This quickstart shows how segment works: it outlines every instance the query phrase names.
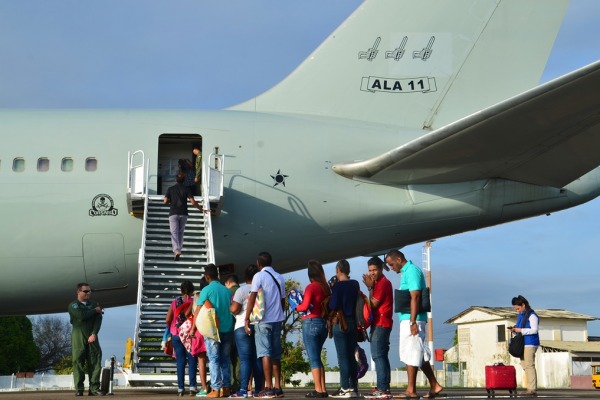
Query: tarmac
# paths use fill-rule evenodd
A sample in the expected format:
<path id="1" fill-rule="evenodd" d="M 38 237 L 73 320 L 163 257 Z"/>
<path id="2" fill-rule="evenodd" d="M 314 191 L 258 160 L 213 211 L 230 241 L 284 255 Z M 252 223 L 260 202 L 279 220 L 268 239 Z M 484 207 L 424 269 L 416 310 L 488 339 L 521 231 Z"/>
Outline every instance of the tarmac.
<path id="1" fill-rule="evenodd" d="M 148 398 L 154 400 L 173 400 L 177 398 L 176 389 L 154 388 L 115 388 L 112 395 L 106 395 L 108 399 Z M 16 400 L 33 399 L 58 400 L 75 398 L 75 391 L 51 390 L 16 390 L 14 391 L 0 391 L 0 400 Z M 540 389 L 537 398 L 544 399 L 573 399 L 600 398 L 600 390 L 570 389 Z M 437 399 L 488 399 L 492 397 L 487 394 L 485 388 L 450 388 L 443 390 L 444 396 L 438 396 Z M 312 390 L 312 388 L 284 388 L 285 400 L 304 400 L 306 393 Z M 525 399 L 534 399 L 534 397 L 516 396 L 510 396 L 508 391 L 496 391 L 493 398 L 504 399 L 520 398 Z M 427 388 L 419 388 L 418 393 L 422 396 L 427 393 Z M 392 389 L 392 394 L 397 395 L 401 393 L 403 389 Z M 187 395 L 182 398 L 192 398 Z M 359 396 L 359 400 L 364 398 Z"/>

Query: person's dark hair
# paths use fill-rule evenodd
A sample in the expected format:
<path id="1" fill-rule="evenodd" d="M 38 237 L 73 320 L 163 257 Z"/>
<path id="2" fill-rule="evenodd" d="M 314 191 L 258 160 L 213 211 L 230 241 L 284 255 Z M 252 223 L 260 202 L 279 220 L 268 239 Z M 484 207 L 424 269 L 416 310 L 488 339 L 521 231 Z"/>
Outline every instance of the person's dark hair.
<path id="1" fill-rule="evenodd" d="M 176 177 L 176 182 L 182 184 L 185 182 L 185 175 L 181 173 L 179 173 Z"/>
<path id="2" fill-rule="evenodd" d="M 200 144 L 194 144 L 192 150 L 198 149 L 196 150 L 201 150 L 201 148 Z"/>
<path id="3" fill-rule="evenodd" d="M 307 269 L 308 275 L 311 282 L 316 282 L 320 285 L 324 292 L 326 296 L 330 295 L 331 291 L 328 283 L 325 276 L 324 270 L 321 263 L 318 260 L 312 259 L 308 261 Z"/>
<path id="4" fill-rule="evenodd" d="M 208 286 L 208 282 L 207 282 L 205 277 L 202 277 L 199 282 L 200 285 L 199 290 L 202 290 L 204 287 Z"/>
<path id="5" fill-rule="evenodd" d="M 213 264 L 211 263 L 207 265 L 204 270 L 204 275 L 211 277 L 211 279 L 215 280 L 218 279 L 218 268 Z"/>
<path id="6" fill-rule="evenodd" d="M 395 259 L 399 258 L 403 261 L 407 259 L 405 258 L 404 254 L 401 251 L 397 250 L 393 249 L 395 250 L 391 250 L 385 255 L 384 260 L 388 258 Z"/>
<path id="7" fill-rule="evenodd" d="M 350 273 L 350 266 L 349 262 L 345 259 L 341 259 L 336 265 L 336 268 L 339 268 L 340 272 L 345 273 L 343 274 L 349 275 Z"/>
<path id="8" fill-rule="evenodd" d="M 225 283 L 232 282 L 236 284 L 239 284 L 239 280 L 237 275 L 236 274 L 232 274 L 226 277 L 228 278 L 225 279 Z"/>
<path id="9" fill-rule="evenodd" d="M 379 257 L 375 256 L 375 257 L 370 258 L 367 263 L 368 266 L 373 265 L 374 265 L 380 270 L 384 269 L 383 268 L 383 262 Z"/>
<path id="10" fill-rule="evenodd" d="M 251 282 L 254 276 L 259 270 L 258 266 L 254 264 L 251 264 L 247 266 L 245 272 L 245 278 L 246 282 Z"/>
<path id="11" fill-rule="evenodd" d="M 531 308 L 529 304 L 528 300 L 521 295 L 516 296 L 518 297 L 513 297 L 512 300 L 512 304 L 513 306 L 516 305 L 520 306 L 525 305 L 525 307 L 528 311 Z"/>
<path id="12" fill-rule="evenodd" d="M 260 252 L 257 257 L 257 261 L 260 267 L 271 266 L 272 264 L 272 256 L 267 252 Z"/>
<path id="13" fill-rule="evenodd" d="M 84 282 L 81 282 L 77 284 L 77 291 L 80 291 L 82 287 L 87 286 L 89 287 L 90 285 L 88 283 Z"/>
<path id="14" fill-rule="evenodd" d="M 194 294 L 195 289 L 194 285 L 191 281 L 187 280 L 186 280 L 181 283 L 180 288 L 182 294 L 185 294 L 190 296 Z"/>

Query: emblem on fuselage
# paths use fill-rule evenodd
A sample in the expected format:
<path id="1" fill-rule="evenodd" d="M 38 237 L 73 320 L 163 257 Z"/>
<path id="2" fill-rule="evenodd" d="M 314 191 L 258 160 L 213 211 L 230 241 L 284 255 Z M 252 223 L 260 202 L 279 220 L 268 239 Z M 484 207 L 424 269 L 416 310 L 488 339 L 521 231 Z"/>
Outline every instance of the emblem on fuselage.
<path id="1" fill-rule="evenodd" d="M 285 178 L 289 177 L 288 176 L 281 173 L 281 172 L 280 168 L 277 173 L 275 175 L 271 175 L 271 177 L 274 181 L 275 182 L 273 186 L 274 187 L 280 184 L 282 184 L 285 188 Z"/>
<path id="2" fill-rule="evenodd" d="M 118 209 L 114 208 L 114 204 L 113 200 L 109 195 L 105 194 L 97 194 L 92 201 L 92 207 L 89 211 L 89 216 L 95 217 L 96 216 L 118 216 Z"/>

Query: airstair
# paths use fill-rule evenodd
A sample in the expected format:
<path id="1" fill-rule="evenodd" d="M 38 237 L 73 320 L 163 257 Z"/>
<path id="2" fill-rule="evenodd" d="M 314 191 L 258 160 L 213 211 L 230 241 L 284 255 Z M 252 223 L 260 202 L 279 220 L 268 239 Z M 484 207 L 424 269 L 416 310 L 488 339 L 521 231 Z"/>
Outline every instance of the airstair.
<path id="1" fill-rule="evenodd" d="M 189 215 L 185 230 L 183 251 L 179 261 L 175 261 L 172 251 L 168 218 L 169 206 L 164 203 L 164 195 L 148 195 L 148 162 L 141 157 L 142 162 L 134 162 L 135 157 L 140 158 L 140 153 L 129 156 L 130 181 L 128 186 L 131 200 L 130 214 L 137 216 L 143 215 L 143 235 L 139 258 L 139 269 L 136 323 L 132 371 L 140 382 L 147 382 L 151 375 L 174 372 L 177 368 L 174 359 L 165 355 L 160 346 L 166 326 L 165 321 L 166 314 L 173 299 L 180 295 L 180 285 L 183 280 L 190 280 L 198 288 L 206 265 L 215 262 L 212 235 L 212 219 L 216 215 L 215 210 L 220 210 L 223 199 L 222 177 L 223 155 L 211 154 L 207 160 L 214 161 L 214 168 L 205 164 L 203 168 L 203 196 L 195 198 L 198 203 L 211 212 L 201 212 L 190 205 L 188 209 Z M 146 175 L 143 186 L 136 182 L 141 178 L 140 169 L 145 169 Z M 141 212 L 139 211 L 142 200 L 144 205 Z"/>

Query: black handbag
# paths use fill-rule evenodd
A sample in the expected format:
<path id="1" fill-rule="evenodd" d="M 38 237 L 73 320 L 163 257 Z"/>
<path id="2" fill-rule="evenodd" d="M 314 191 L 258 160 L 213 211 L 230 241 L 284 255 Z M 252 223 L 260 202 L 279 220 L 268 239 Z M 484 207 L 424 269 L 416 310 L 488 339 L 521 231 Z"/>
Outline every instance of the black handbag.
<path id="1" fill-rule="evenodd" d="M 509 353 L 514 357 L 519 358 L 523 357 L 524 351 L 524 338 L 522 334 L 520 333 L 516 333 L 510 340 L 508 348 Z"/>
<path id="2" fill-rule="evenodd" d="M 524 354 L 524 336 L 520 333 L 516 333 L 510 340 L 508 348 L 509 354 L 517 358 L 522 358 Z M 531 312 L 527 312 L 519 328 L 524 328 Z"/>
<path id="3" fill-rule="evenodd" d="M 394 308 L 396 313 L 411 313 L 410 307 L 411 299 L 410 290 L 401 290 L 395 289 L 394 298 L 395 307 Z M 418 312 L 431 312 L 430 289 L 427 287 L 421 290 L 421 303 Z"/>

